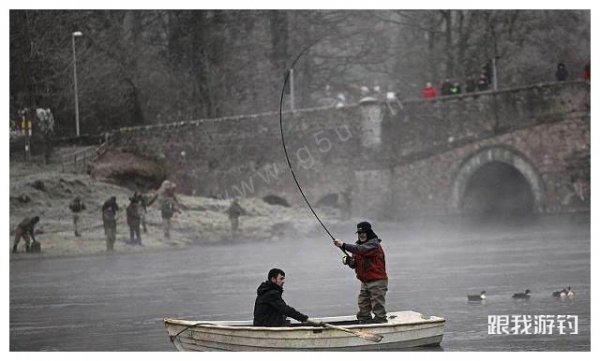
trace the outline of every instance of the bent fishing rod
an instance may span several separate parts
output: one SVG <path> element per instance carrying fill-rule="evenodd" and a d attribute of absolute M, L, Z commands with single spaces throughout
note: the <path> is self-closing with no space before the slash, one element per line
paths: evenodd
<path fill-rule="evenodd" d="M 292 63 L 290 67 L 286 72 L 284 82 L 281 93 L 279 108 L 279 118 L 281 137 L 283 147 L 286 160 L 294 181 L 302 196 L 305 202 L 314 216 L 328 235 L 330 236 L 333 241 L 335 238 L 327 228 L 316 213 L 308 200 L 299 183 L 289 157 L 285 141 L 283 126 L 283 121 L 282 112 L 283 102 L 285 94 L 285 90 L 287 86 L 289 79 L 291 71 L 294 67 L 297 62 L 304 53 L 307 50 L 320 40 L 319 39 L 306 47 L 302 50 Z M 342 248 L 339 249 L 348 257 L 350 257 L 348 253 Z"/>

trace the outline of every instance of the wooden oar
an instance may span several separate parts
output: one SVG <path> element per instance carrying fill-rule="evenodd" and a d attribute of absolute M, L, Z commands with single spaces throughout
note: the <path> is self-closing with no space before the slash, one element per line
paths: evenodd
<path fill-rule="evenodd" d="M 364 331 L 359 331 L 338 326 L 334 325 L 328 323 L 318 322 L 307 320 L 306 323 L 313 326 L 319 326 L 342 331 L 353 334 L 356 336 L 371 342 L 380 342 L 384 336 Z"/>

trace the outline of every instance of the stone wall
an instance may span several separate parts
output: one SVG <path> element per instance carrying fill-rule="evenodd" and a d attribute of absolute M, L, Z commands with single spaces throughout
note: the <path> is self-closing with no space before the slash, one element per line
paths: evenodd
<path fill-rule="evenodd" d="M 110 136 L 111 147 L 121 147 L 131 151 L 151 156 L 165 163 L 173 180 L 178 184 L 179 192 L 224 198 L 239 197 L 260 197 L 271 194 L 283 197 L 293 204 L 298 204 L 302 201 L 291 176 L 283 150 L 278 113 L 269 113 L 254 116 L 234 117 L 184 122 L 162 126 L 152 126 L 121 129 Z M 358 145 L 359 124 L 354 121 L 359 118 L 360 110 L 356 105 L 333 111 L 318 109 L 282 113 L 284 134 L 290 160 L 300 183 L 312 202 L 316 202 L 325 195 L 340 192 L 353 183 L 353 169 L 349 166 L 360 150 Z"/>
<path fill-rule="evenodd" d="M 568 83 L 549 83 L 502 91 L 443 97 L 431 102 L 412 100 L 404 102 L 402 108 L 394 104 L 382 106 L 382 141 L 378 147 L 363 147 L 362 155 L 372 159 L 356 173 L 361 190 L 354 201 L 361 204 L 364 217 L 380 217 L 386 215 L 393 219 L 417 215 L 453 213 L 459 211 L 461 194 L 453 195 L 469 179 L 457 180 L 465 163 L 485 148 L 506 149 L 512 160 L 490 159 L 510 164 L 526 176 L 533 172 L 539 175 L 541 185 L 536 189 L 533 176 L 529 177 L 532 190 L 541 201 L 536 206 L 537 212 L 569 212 L 589 209 L 590 99 L 588 83 L 576 81 Z M 521 159 L 528 160 L 526 165 L 516 168 Z M 385 197 L 376 193 L 386 189 Z"/>
<path fill-rule="evenodd" d="M 377 218 L 396 218 L 408 214 L 435 214 L 453 212 L 460 208 L 460 175 L 471 174 L 463 165 L 485 148 L 507 149 L 510 154 L 505 161 L 526 164 L 519 169 L 540 176 L 540 212 L 560 212 L 589 207 L 589 200 L 577 203 L 573 199 L 573 179 L 589 188 L 589 160 L 590 138 L 589 113 L 589 83 L 576 82 L 542 84 L 499 91 L 444 97 L 428 102 L 417 99 L 404 101 L 401 105 L 370 100 L 342 108 L 318 108 L 282 113 L 288 153 L 299 182 L 313 204 L 323 197 L 352 189 L 353 216 Z M 193 121 L 164 125 L 120 129 L 111 134 L 110 145 L 153 157 L 165 163 L 173 179 L 184 193 L 220 197 L 277 195 L 296 205 L 303 202 L 289 171 L 282 147 L 278 112 L 264 114 Z"/>
<path fill-rule="evenodd" d="M 398 218 L 404 218 L 422 214 L 446 214 L 458 212 L 462 195 L 459 189 L 464 188 L 469 178 L 461 179 L 461 173 L 471 174 L 486 163 L 496 161 L 508 164 L 518 169 L 528 181 L 536 198 L 540 200 L 536 207 L 537 212 L 568 212 L 589 210 L 590 205 L 589 188 L 589 167 L 586 174 L 585 158 L 590 155 L 590 136 L 589 117 L 579 116 L 558 123 L 543 124 L 490 138 L 410 163 L 394 167 L 392 171 L 382 170 L 382 174 L 391 174 L 391 183 L 388 187 L 391 191 L 393 203 L 389 205 L 389 213 Z M 585 190 L 579 195 L 577 186 L 581 183 Z"/>
<path fill-rule="evenodd" d="M 565 116 L 574 113 L 589 113 L 590 96 L 588 83 L 577 81 L 567 82 L 538 84 L 520 88 L 500 90 L 496 92 L 490 91 L 442 97 L 430 102 L 415 100 L 405 102 L 403 110 L 393 107 L 384 107 L 382 127 L 383 143 L 386 147 L 385 153 L 395 158 L 392 163 L 402 162 L 404 157 L 409 161 L 419 157 L 425 156 L 490 137 L 539 124 L 561 121 Z M 390 108 L 396 113 L 391 114 Z"/>

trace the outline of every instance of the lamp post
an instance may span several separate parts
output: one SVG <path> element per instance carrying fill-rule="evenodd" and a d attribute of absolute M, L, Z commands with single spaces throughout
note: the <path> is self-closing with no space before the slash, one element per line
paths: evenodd
<path fill-rule="evenodd" d="M 78 97 L 77 77 L 76 62 L 75 38 L 83 35 L 81 31 L 77 31 L 72 33 L 73 60 L 74 80 L 74 89 L 75 109 L 76 131 L 76 136 L 79 137 L 80 133 L 79 120 Z"/>

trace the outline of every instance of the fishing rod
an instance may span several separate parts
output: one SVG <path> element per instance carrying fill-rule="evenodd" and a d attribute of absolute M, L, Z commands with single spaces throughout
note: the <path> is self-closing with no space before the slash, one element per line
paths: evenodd
<path fill-rule="evenodd" d="M 304 53 L 306 51 L 320 40 L 320 38 L 304 48 L 298 55 L 292 63 L 290 67 L 286 72 L 284 82 L 281 93 L 279 108 L 279 119 L 281 136 L 282 144 L 289 169 L 290 169 L 293 179 L 302 196 L 302 197 L 314 216 L 318 221 L 322 227 L 332 240 L 335 240 L 335 238 L 327 228 L 317 214 L 311 205 L 301 187 L 298 181 L 294 170 L 291 163 L 288 153 L 285 141 L 283 126 L 283 121 L 282 112 L 283 102 L 285 94 L 285 90 L 287 86 L 291 71 L 294 67 L 297 62 Z M 349 255 L 343 248 L 339 248 L 345 255 L 349 257 Z"/>

